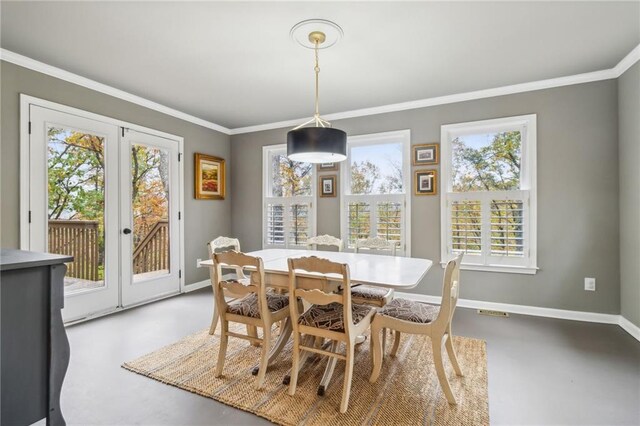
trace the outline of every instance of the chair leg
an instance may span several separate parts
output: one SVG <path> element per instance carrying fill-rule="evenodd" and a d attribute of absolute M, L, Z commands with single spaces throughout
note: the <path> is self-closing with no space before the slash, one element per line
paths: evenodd
<path fill-rule="evenodd" d="M 454 347 L 452 341 L 452 336 L 450 326 L 446 337 L 445 346 L 451 363 L 457 376 L 463 376 L 463 373 L 460 367 Z"/>
<path fill-rule="evenodd" d="M 371 340 L 372 368 L 372 372 L 369 381 L 372 383 L 376 382 L 380 374 L 382 366 L 383 359 L 381 338 L 380 337 L 380 328 L 374 318 L 374 322 L 371 327 L 371 332 L 370 336 Z"/>
<path fill-rule="evenodd" d="M 391 353 L 391 356 L 395 357 L 399 348 L 401 333 L 400 331 L 396 330 L 395 332 L 394 341 Z"/>
<path fill-rule="evenodd" d="M 455 405 L 457 404 L 456 400 L 449 383 L 444 366 L 443 362 L 442 351 L 442 341 L 444 336 L 433 336 L 431 340 L 432 340 L 432 344 L 434 361 L 436 371 L 439 382 L 449 404 Z"/>
<path fill-rule="evenodd" d="M 289 392 L 288 390 L 289 395 L 294 395 L 296 390 L 299 369 L 300 359 L 300 350 L 299 348 L 300 336 L 298 332 L 294 331 L 293 353 L 292 354 L 293 359 L 292 362 L 292 368 L 290 373 Z"/>
<path fill-rule="evenodd" d="M 259 390 L 264 388 L 265 377 L 268 365 L 269 357 L 270 341 L 270 337 L 271 332 L 270 327 L 266 327 L 266 323 L 263 329 L 262 354 L 261 361 L 260 360 L 259 370 L 257 378 L 257 389 Z"/>
<path fill-rule="evenodd" d="M 246 325 L 247 333 L 247 335 L 253 337 L 258 338 L 258 336 L 257 327 L 252 325 Z M 253 346 L 259 347 L 260 345 L 260 343 L 255 341 L 252 341 L 251 344 Z"/>
<path fill-rule="evenodd" d="M 387 335 L 387 330 L 388 329 L 384 328 L 382 330 L 382 353 L 384 357 L 384 355 L 386 351 L 386 342 L 387 338 L 386 333 Z"/>
<path fill-rule="evenodd" d="M 214 334 L 219 318 L 215 301 L 215 297 L 214 296 L 213 311 L 211 325 L 210 327 L 209 334 L 212 335 Z"/>
<path fill-rule="evenodd" d="M 221 377 L 223 368 L 226 356 L 227 346 L 229 337 L 227 333 L 228 333 L 228 322 L 223 319 L 221 321 L 221 338 L 219 351 L 217 365 L 216 363 L 215 377 Z"/>
<path fill-rule="evenodd" d="M 347 412 L 350 396 L 351 385 L 353 373 L 354 356 L 355 342 L 346 342 L 346 358 L 344 380 L 342 400 L 340 407 L 340 412 L 343 413 Z"/>

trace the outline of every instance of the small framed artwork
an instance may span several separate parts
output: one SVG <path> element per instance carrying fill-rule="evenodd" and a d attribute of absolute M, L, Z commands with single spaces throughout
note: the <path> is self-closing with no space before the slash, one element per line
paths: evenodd
<path fill-rule="evenodd" d="M 221 158 L 204 154 L 195 153 L 195 176 L 194 183 L 196 199 L 216 199 L 220 200 L 225 198 L 225 160 Z"/>
<path fill-rule="evenodd" d="M 414 187 L 414 191 L 415 195 L 436 195 L 438 182 L 437 181 L 437 170 L 433 169 L 434 170 L 419 170 L 415 171 Z"/>
<path fill-rule="evenodd" d="M 326 171 L 337 171 L 339 167 L 339 163 L 332 162 L 330 163 L 322 163 L 318 164 L 317 168 L 319 172 Z"/>
<path fill-rule="evenodd" d="M 433 143 L 429 144 L 413 145 L 413 155 L 412 162 L 413 166 L 426 165 L 434 165 L 438 164 L 439 160 L 439 143 Z"/>
<path fill-rule="evenodd" d="M 336 181 L 337 175 L 331 175 L 329 176 L 320 176 L 320 197 L 336 197 Z"/>

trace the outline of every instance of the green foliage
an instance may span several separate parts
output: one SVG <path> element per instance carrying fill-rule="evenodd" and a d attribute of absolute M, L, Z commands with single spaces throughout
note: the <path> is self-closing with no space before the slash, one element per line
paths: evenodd
<path fill-rule="evenodd" d="M 519 131 L 496 133 L 491 142 L 487 145 L 476 147 L 469 146 L 465 143 L 464 138 L 457 138 L 452 141 L 453 154 L 452 158 L 453 188 L 454 192 L 512 190 L 520 188 L 521 135 Z"/>

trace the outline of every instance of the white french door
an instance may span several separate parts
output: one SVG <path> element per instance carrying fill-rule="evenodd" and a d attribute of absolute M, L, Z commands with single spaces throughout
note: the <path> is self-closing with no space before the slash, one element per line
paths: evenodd
<path fill-rule="evenodd" d="M 22 167 L 28 167 L 28 173 L 22 173 L 23 189 L 28 187 L 28 199 L 23 197 L 22 202 L 28 204 L 28 220 L 23 221 L 22 249 L 72 255 L 75 262 L 69 263 L 65 281 L 65 305 L 62 318 L 67 322 L 105 313 L 178 292 L 181 280 L 179 211 L 181 192 L 181 179 L 178 141 L 126 129 L 110 122 L 30 104 L 28 108 L 29 122 L 28 149 L 23 150 L 29 161 L 22 160 Z"/>
<path fill-rule="evenodd" d="M 121 187 L 122 261 L 122 303 L 124 307 L 180 291 L 179 238 L 179 184 L 178 147 L 175 142 L 156 136 L 125 129 L 121 146 Z"/>

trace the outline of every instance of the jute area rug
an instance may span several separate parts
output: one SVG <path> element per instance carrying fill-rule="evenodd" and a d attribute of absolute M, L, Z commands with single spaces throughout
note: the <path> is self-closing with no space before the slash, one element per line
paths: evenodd
<path fill-rule="evenodd" d="M 485 341 L 455 336 L 454 343 L 465 377 L 457 377 L 446 360 L 447 374 L 459 404 L 451 407 L 446 401 L 439 385 L 434 367 L 429 338 L 403 334 L 397 357 L 385 356 L 381 375 L 376 384 L 368 381 L 371 370 L 369 340 L 357 347 L 349 408 L 346 414 L 339 414 L 344 366 L 344 362 L 339 360 L 328 389 L 323 397 L 317 396 L 317 389 L 326 364 L 326 357 L 311 356 L 300 374 L 296 394 L 290 397 L 281 381 L 291 367 L 291 340 L 267 371 L 265 390 L 255 390 L 255 378 L 250 372 L 259 360 L 260 348 L 250 346 L 247 341 L 230 337 L 223 377 L 215 378 L 214 373 L 219 344 L 219 329 L 213 337 L 203 330 L 168 346 L 124 364 L 123 368 L 184 390 L 198 394 L 254 414 L 282 425 L 489 425 L 486 349 Z"/>

